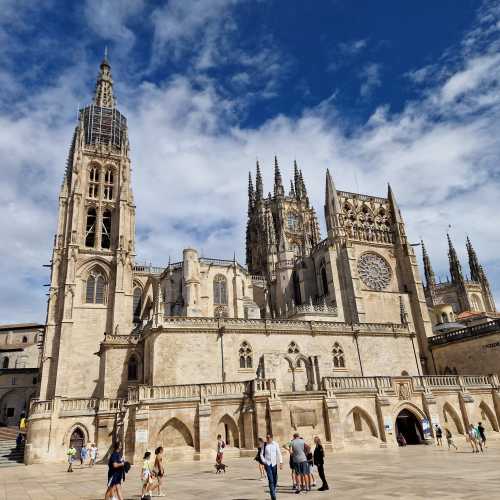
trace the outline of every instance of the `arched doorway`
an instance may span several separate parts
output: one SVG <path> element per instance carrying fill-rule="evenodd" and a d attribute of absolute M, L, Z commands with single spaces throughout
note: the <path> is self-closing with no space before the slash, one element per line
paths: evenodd
<path fill-rule="evenodd" d="M 217 429 L 217 433 L 221 435 L 227 446 L 239 448 L 239 435 L 238 428 L 236 424 L 232 418 L 228 415 L 224 415 L 220 420 Z"/>
<path fill-rule="evenodd" d="M 77 452 L 76 456 L 80 458 L 80 452 L 84 445 L 84 441 L 85 439 L 83 431 L 78 427 L 76 427 L 73 431 L 70 437 L 70 447 L 74 447 L 75 448 Z"/>
<path fill-rule="evenodd" d="M 420 422 L 413 412 L 407 409 L 403 409 L 398 415 L 396 419 L 396 435 L 402 435 L 408 445 L 417 444 L 422 444 L 424 441 L 424 437 L 422 427 Z"/>

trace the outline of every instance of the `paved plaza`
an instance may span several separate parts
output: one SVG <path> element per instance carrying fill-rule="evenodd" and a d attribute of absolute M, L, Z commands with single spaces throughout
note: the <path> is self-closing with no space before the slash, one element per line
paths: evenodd
<path fill-rule="evenodd" d="M 339 452 L 328 457 L 327 474 L 333 489 L 327 492 L 314 491 L 307 494 L 307 498 L 374 499 L 402 498 L 407 500 L 416 499 L 499 499 L 500 475 L 500 443 L 495 443 L 483 454 L 473 454 L 464 445 L 456 452 L 429 446 L 413 446 L 392 450 L 357 451 Z M 269 498 L 265 482 L 259 481 L 256 463 L 251 458 L 226 460 L 229 466 L 226 475 L 214 475 L 212 465 L 206 462 L 169 464 L 167 469 L 166 498 L 178 500 L 257 500 Z M 66 473 L 64 463 L 13 467 L 0 470 L 0 500 L 21 499 L 39 500 L 58 499 L 102 499 L 106 477 L 106 466 L 97 466 L 93 469 L 75 467 L 75 473 Z M 132 467 L 124 486 L 125 499 L 140 499 L 140 472 L 138 467 Z M 285 464 L 279 478 L 279 498 L 294 498 L 290 485 L 288 466 Z"/>

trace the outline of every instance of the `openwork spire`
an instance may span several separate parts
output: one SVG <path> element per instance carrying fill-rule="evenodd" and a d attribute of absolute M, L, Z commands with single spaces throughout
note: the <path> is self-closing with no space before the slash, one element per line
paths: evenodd
<path fill-rule="evenodd" d="M 424 244 L 423 240 L 421 240 L 422 256 L 423 256 L 424 272 L 426 281 L 426 285 L 429 290 L 435 286 L 435 275 L 431 264 L 430 259 Z"/>
<path fill-rule="evenodd" d="M 100 107 L 109 108 L 115 107 L 115 100 L 113 94 L 113 82 L 111 74 L 111 69 L 107 55 L 107 48 L 105 51 L 104 57 L 100 65 L 100 71 L 97 78 L 94 101 L 95 105 Z"/>
<path fill-rule="evenodd" d="M 256 200 L 262 200 L 263 198 L 263 183 L 260 168 L 258 160 L 256 163 Z"/>
<path fill-rule="evenodd" d="M 462 274 L 461 265 L 456 252 L 453 245 L 449 234 L 447 234 L 448 246 L 449 248 L 448 252 L 450 271 L 452 282 L 457 283 L 463 283 L 464 278 Z"/>
<path fill-rule="evenodd" d="M 252 179 L 251 172 L 249 172 L 248 181 L 248 214 L 250 215 L 252 211 L 254 203 L 254 196 L 255 196 L 253 184 Z"/>
<path fill-rule="evenodd" d="M 474 249 L 468 236 L 467 237 L 466 242 L 466 246 L 468 254 L 469 264 L 472 281 L 481 281 L 482 268 L 480 264 L 476 253 Z"/>
<path fill-rule="evenodd" d="M 294 160 L 294 175 L 295 191 L 297 198 L 300 198 L 302 194 L 302 188 L 300 179 L 300 175 L 298 167 L 296 160 Z"/>
<path fill-rule="evenodd" d="M 278 163 L 277 157 L 275 155 L 274 172 L 274 195 L 277 196 L 284 196 L 284 189 L 282 181 L 282 178 Z"/>

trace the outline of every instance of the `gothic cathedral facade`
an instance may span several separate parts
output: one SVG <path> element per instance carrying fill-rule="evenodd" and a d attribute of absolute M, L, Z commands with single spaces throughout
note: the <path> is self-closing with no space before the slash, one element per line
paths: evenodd
<path fill-rule="evenodd" d="M 253 454 L 257 437 L 270 432 L 283 442 L 295 428 L 308 438 L 319 434 L 330 450 L 361 443 L 394 447 L 398 415 L 407 410 L 419 422 L 422 440 L 428 439 L 423 422 L 446 418 L 443 409 L 447 403 L 458 427 L 477 414 L 480 402 L 468 397 L 477 386 L 443 386 L 443 380 L 425 376 L 436 372 L 426 341 L 433 335 L 427 301 L 437 293 L 428 275 L 425 291 L 396 199 L 390 187 L 385 198 L 337 190 L 329 171 L 326 175 L 324 215 L 328 234 L 322 240 L 317 215 L 310 202 L 302 172 L 295 162 L 290 190 L 285 191 L 280 168 L 275 158 L 273 192 L 266 196 L 259 164 L 254 182 L 249 176 L 246 267 L 231 259 L 205 258 L 192 248 L 184 249 L 182 260 L 163 267 L 141 266 L 135 264 L 135 207 L 132 193 L 127 120 L 116 107 L 110 65 L 106 58 L 101 63 L 93 103 L 79 111 L 59 200 L 59 220 L 53 249 L 51 281 L 41 365 L 40 396 L 31 406 L 26 461 L 61 460 L 69 443 L 97 442 L 103 456 L 114 440 L 122 440 L 128 460 L 138 460 L 145 451 L 163 443 L 169 457 L 207 458 L 212 452 L 214 435 L 222 433 L 234 454 Z M 480 399 L 490 409 L 492 430 L 497 424 L 495 390 Z M 483 270 L 475 272 L 484 289 Z M 498 383 L 484 379 L 482 385 Z"/>

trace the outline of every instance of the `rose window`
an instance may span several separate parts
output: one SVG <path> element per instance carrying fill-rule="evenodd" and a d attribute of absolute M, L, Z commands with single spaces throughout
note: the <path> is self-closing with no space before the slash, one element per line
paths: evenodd
<path fill-rule="evenodd" d="M 367 287 L 373 290 L 383 290 L 389 285 L 391 278 L 391 271 L 389 266 L 385 260 L 379 255 L 372 253 L 368 253 L 361 256 L 358 260 L 358 272 L 361 279 Z"/>

